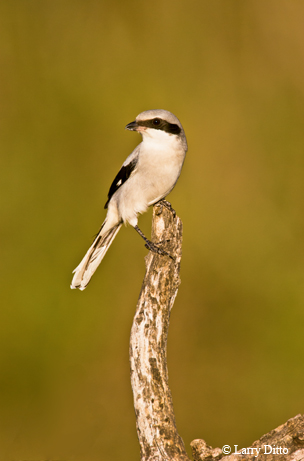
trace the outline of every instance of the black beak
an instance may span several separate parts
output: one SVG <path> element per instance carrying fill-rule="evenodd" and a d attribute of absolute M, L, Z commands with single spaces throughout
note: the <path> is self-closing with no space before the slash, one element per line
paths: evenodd
<path fill-rule="evenodd" d="M 136 121 L 134 121 L 126 125 L 125 129 L 133 131 L 137 131 L 138 127 L 138 125 Z"/>

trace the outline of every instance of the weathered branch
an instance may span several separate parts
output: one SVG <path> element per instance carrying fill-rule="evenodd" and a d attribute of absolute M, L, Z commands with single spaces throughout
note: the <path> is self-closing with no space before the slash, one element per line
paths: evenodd
<path fill-rule="evenodd" d="M 179 217 L 174 212 L 163 205 L 158 204 L 153 207 L 152 241 L 160 244 L 174 259 L 150 252 L 146 258 L 146 272 L 136 310 L 131 331 L 130 348 L 131 383 L 133 392 L 137 426 L 137 431 L 140 445 L 142 461 L 162 461 L 166 460 L 179 461 L 189 461 L 183 442 L 177 431 L 176 427 L 171 394 L 168 383 L 167 358 L 166 352 L 170 313 L 176 296 L 180 282 L 179 274 L 180 268 L 182 237 L 182 223 Z"/>
<path fill-rule="evenodd" d="M 190 461 L 186 453 L 184 444 L 176 429 L 171 393 L 169 389 L 166 352 L 170 313 L 178 290 L 182 239 L 182 223 L 175 213 L 159 203 L 153 208 L 152 240 L 159 243 L 174 259 L 150 252 L 146 258 L 146 272 L 138 302 L 131 332 L 130 347 L 131 382 L 133 391 L 138 435 L 141 451 L 141 461 Z M 252 443 L 251 447 L 228 446 L 212 449 L 203 439 L 196 439 L 191 444 L 194 461 L 255 461 L 304 461 L 304 416 L 298 415 Z"/>
<path fill-rule="evenodd" d="M 241 447 L 237 445 L 230 447 L 226 444 L 223 448 L 224 452 L 231 453 L 226 457 L 221 448 L 212 449 L 204 440 L 197 439 L 191 442 L 193 457 L 195 461 L 251 461 L 304 461 L 304 416 L 299 414 L 293 418 L 289 419 L 286 423 L 266 434 L 252 444 L 251 447 Z"/>

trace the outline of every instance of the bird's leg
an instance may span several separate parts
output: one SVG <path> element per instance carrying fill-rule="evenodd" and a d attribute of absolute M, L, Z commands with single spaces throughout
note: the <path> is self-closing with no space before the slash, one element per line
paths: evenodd
<path fill-rule="evenodd" d="M 176 212 L 172 207 L 170 202 L 164 199 L 163 199 L 156 203 L 160 205 L 160 206 L 164 206 L 166 208 L 172 213 L 174 218 L 176 217 Z"/>
<path fill-rule="evenodd" d="M 147 238 L 139 228 L 137 225 L 133 227 L 135 228 L 135 229 L 144 240 L 146 242 L 145 247 L 151 251 L 160 255 L 167 256 L 168 256 L 172 259 L 174 259 L 170 254 L 160 248 L 155 244 L 148 239 Z"/>

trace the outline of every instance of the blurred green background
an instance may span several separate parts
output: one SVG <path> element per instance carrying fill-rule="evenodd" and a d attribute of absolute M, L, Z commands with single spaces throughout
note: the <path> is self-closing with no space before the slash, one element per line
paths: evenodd
<path fill-rule="evenodd" d="M 178 429 L 190 454 L 189 443 L 195 438 L 204 438 L 208 444 L 220 447 L 225 444 L 244 446 L 304 410 L 304 213 L 304 3 L 300 0 L 157 0 L 153 2 L 96 0 L 2 0 L 0 7 L 0 129 L 1 302 L 0 319 L 0 460 L 54 460 L 59 461 L 139 460 L 139 453 L 129 375 L 128 346 L 131 324 L 145 269 L 143 242 L 132 228 L 122 229 L 86 291 L 70 291 L 71 273 L 86 251 L 105 216 L 103 208 L 110 183 L 128 154 L 140 142 L 140 136 L 123 130 L 143 110 L 158 108 L 170 110 L 180 118 L 188 138 L 189 150 L 180 180 L 169 198 L 185 225 L 180 289 L 172 312 L 168 345 L 168 368 Z M 141 228 L 150 236 L 151 210 L 139 220 Z"/>

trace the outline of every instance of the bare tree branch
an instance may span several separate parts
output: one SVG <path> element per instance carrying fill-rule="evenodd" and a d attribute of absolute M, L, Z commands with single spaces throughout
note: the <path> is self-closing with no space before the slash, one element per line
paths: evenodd
<path fill-rule="evenodd" d="M 175 214 L 174 210 L 170 209 L 170 204 L 161 202 L 153 207 L 152 241 L 157 243 L 175 259 L 150 252 L 146 258 L 146 272 L 136 310 L 131 331 L 130 348 L 131 383 L 133 392 L 139 442 L 140 444 L 142 461 L 162 461 L 166 460 L 179 461 L 189 461 L 183 442 L 176 429 L 171 393 L 168 383 L 167 356 L 166 352 L 170 313 L 177 293 L 180 282 L 179 276 L 181 255 L 182 237 L 182 222 Z"/>
<path fill-rule="evenodd" d="M 154 205 L 152 228 L 152 240 L 156 242 L 173 257 L 163 256 L 150 252 L 146 258 L 146 271 L 131 330 L 130 349 L 131 381 L 134 399 L 138 435 L 141 451 L 141 461 L 189 461 L 184 444 L 176 429 L 171 393 L 169 388 L 166 352 L 170 313 L 180 284 L 179 272 L 180 268 L 182 237 L 182 223 L 168 203 Z M 212 449 L 203 439 L 196 439 L 191 444 L 194 461 L 264 461 L 304 461 L 304 416 L 298 415 L 253 443 L 250 447 L 228 446 Z"/>
<path fill-rule="evenodd" d="M 249 447 L 231 446 L 226 445 L 222 448 L 227 454 L 231 448 L 231 453 L 226 457 L 221 448 L 212 449 L 212 447 L 208 446 L 204 440 L 197 439 L 191 442 L 191 446 L 193 454 L 194 461 L 250 461 L 304 461 L 304 417 L 300 414 L 290 419 L 284 424 L 264 435 L 257 441 L 256 441 Z"/>

